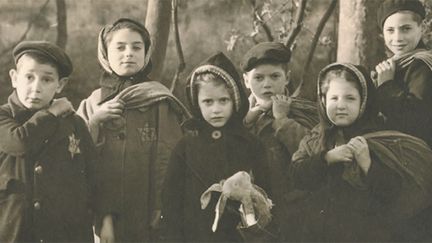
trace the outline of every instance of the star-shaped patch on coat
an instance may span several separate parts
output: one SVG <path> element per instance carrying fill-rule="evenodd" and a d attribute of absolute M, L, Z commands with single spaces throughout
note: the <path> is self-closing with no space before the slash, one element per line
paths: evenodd
<path fill-rule="evenodd" d="M 71 154 L 71 158 L 73 159 L 76 154 L 80 154 L 81 152 L 79 147 L 80 139 L 78 139 L 74 136 L 76 135 L 72 133 L 69 137 L 69 144 L 68 149 Z"/>

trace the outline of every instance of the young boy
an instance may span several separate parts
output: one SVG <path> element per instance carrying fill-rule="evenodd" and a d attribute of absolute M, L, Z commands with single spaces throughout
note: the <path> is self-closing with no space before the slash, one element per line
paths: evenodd
<path fill-rule="evenodd" d="M 76 115 L 70 102 L 65 98 L 53 99 L 54 95 L 60 92 L 68 82 L 68 77 L 72 71 L 72 63 L 64 51 L 51 43 L 40 41 L 25 41 L 17 45 L 13 51 L 16 68 L 9 71 L 14 91 L 9 97 L 8 103 L 0 107 L 0 242 L 14 242 L 18 241 L 31 242 L 37 241 L 58 242 L 93 242 L 93 237 L 89 195 L 91 191 L 89 180 L 93 176 L 94 146 L 84 121 Z"/>
<path fill-rule="evenodd" d="M 270 168 L 273 197 L 275 203 L 274 212 L 276 219 L 281 225 L 282 237 L 290 241 L 299 241 L 298 235 L 300 235 L 299 208 L 294 204 L 306 196 L 303 192 L 293 190 L 287 173 L 292 154 L 297 150 L 299 142 L 303 137 L 317 122 L 317 115 L 315 111 L 313 122 L 306 122 L 307 120 L 293 114 L 291 107 L 292 98 L 287 97 L 286 86 L 288 82 L 287 72 L 291 54 L 290 50 L 280 43 L 270 42 L 263 42 L 251 48 L 244 56 L 242 66 L 245 85 L 251 92 L 249 110 L 244 120 L 245 125 L 249 128 L 252 133 L 259 137 L 265 146 Z M 311 101 L 312 110 L 316 111 Z"/>
<path fill-rule="evenodd" d="M 432 56 L 431 52 L 425 49 L 425 44 L 421 41 L 422 35 L 422 21 L 425 16 L 425 10 L 422 4 L 416 0 L 385 0 L 377 11 L 378 23 L 383 32 L 386 48 L 390 54 L 390 58 L 378 64 L 375 68 L 378 75 L 376 82 L 378 93 L 378 103 L 385 118 L 389 129 L 401 131 L 418 137 L 424 140 L 430 145 L 432 145 L 432 112 L 430 112 L 432 105 Z"/>

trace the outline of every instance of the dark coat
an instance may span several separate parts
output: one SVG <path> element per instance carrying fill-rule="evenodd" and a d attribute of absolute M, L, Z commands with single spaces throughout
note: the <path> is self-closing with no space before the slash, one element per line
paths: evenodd
<path fill-rule="evenodd" d="M 125 109 L 120 120 L 107 122 L 99 126 L 97 144 L 101 161 L 96 178 L 99 184 L 96 200 L 97 219 L 96 224 L 96 233 L 99 235 L 102 218 L 110 213 L 114 216 L 115 234 L 116 240 L 123 241 L 149 241 L 157 239 L 157 228 L 151 228 L 152 219 L 161 208 L 160 196 L 167 166 L 171 151 L 182 135 L 182 130 L 180 126 L 182 115 L 175 110 L 165 98 L 143 104 L 146 97 L 137 97 L 137 101 L 141 98 L 142 104 Z M 147 78 L 141 74 L 128 78 L 124 78 L 104 73 L 101 82 L 101 89 L 97 89 L 86 99 L 82 101 L 78 110 L 79 114 L 87 121 L 92 117 L 94 111 L 98 109 L 99 105 L 113 98 L 120 92 L 133 85 L 146 82 Z M 149 90 L 146 90 L 148 95 L 158 92 L 157 87 L 166 89 L 159 83 L 152 81 L 148 81 Z M 132 95 L 145 96 L 144 92 Z M 90 128 L 91 133 L 95 132 Z"/>
<path fill-rule="evenodd" d="M 250 131 L 259 138 L 265 148 L 269 169 L 274 206 L 272 210 L 275 219 L 280 229 L 279 235 L 281 240 L 286 241 L 297 241 L 301 240 L 301 234 L 304 205 L 304 201 L 308 196 L 308 192 L 297 190 L 293 187 L 293 184 L 288 172 L 291 161 L 292 154 L 296 151 L 301 140 L 316 123 L 312 124 L 303 124 L 294 119 L 292 113 L 287 117 L 279 119 L 274 118 L 271 111 L 269 111 L 260 115 L 256 121 L 248 126 Z M 317 120 L 317 115 L 315 111 L 315 117 Z"/>
<path fill-rule="evenodd" d="M 222 53 L 218 53 L 205 61 L 193 72 L 186 88 L 186 92 L 190 107 L 194 117 L 185 124 L 185 128 L 189 131 L 187 135 L 181 139 L 172 153 L 163 190 L 163 207 L 164 235 L 168 241 L 181 242 L 235 242 L 242 241 L 241 235 L 237 232 L 236 228 L 240 221 L 239 208 L 239 202 L 229 201 L 218 225 L 218 230 L 214 234 L 211 229 L 215 214 L 215 207 L 220 194 L 213 192 L 210 203 L 205 210 L 201 210 L 200 201 L 201 194 L 208 189 L 211 185 L 229 177 L 239 171 L 252 172 L 255 179 L 254 183 L 266 190 L 271 195 L 268 179 L 269 175 L 265 152 L 262 145 L 257 138 L 250 134 L 242 124 L 242 120 L 248 109 L 248 101 L 239 76 L 230 60 Z M 210 72 L 223 79 L 233 97 L 233 113 L 225 125 L 219 128 L 215 128 L 205 121 L 201 114 L 197 99 L 198 91 L 193 79 L 194 74 Z"/>
<path fill-rule="evenodd" d="M 93 182 L 96 158 L 95 148 L 85 123 L 79 116 L 73 115 L 63 118 L 56 117 L 45 110 L 32 112 L 24 108 L 18 100 L 15 91 L 9 98 L 9 103 L 4 105 L 0 109 L 0 242 L 16 241 L 75 242 L 93 242 L 91 203 L 91 196 L 94 192 L 94 186 Z"/>
<path fill-rule="evenodd" d="M 432 72 L 430 67 L 423 61 L 419 59 L 415 59 L 411 64 L 406 67 L 402 67 L 398 65 L 395 74 L 394 79 L 386 82 L 379 86 L 377 90 L 378 94 L 378 104 L 380 105 L 381 111 L 385 116 L 388 129 L 396 130 L 424 139 L 431 147 L 432 143 L 432 92 Z"/>
<path fill-rule="evenodd" d="M 374 105 L 374 87 L 364 69 L 348 64 L 331 64 L 321 72 L 318 87 L 320 91 L 320 84 L 326 71 L 331 69 L 344 67 L 357 76 L 360 85 L 362 98 L 361 111 L 356 121 L 348 127 L 338 128 L 331 123 L 325 112 L 325 106 L 321 99 L 323 94 L 319 93 L 319 110 L 321 122 L 310 134 L 304 137 L 300 144 L 299 149 L 293 156 L 291 170 L 296 188 L 312 191 L 313 195 L 307 203 L 308 210 L 305 216 L 305 224 L 303 241 L 338 241 L 347 242 L 358 241 L 362 242 L 375 241 L 389 241 L 391 237 L 390 229 L 381 214 L 390 203 L 395 200 L 401 188 L 401 177 L 371 152 L 370 154 L 372 163 L 366 176 L 361 171 L 360 178 L 365 187 L 357 187 L 350 183 L 343 175 L 350 166 L 340 163 L 328 165 L 324 158 L 325 153 L 335 147 L 337 133 L 342 135 L 345 142 L 356 136 L 360 136 L 366 133 L 376 131 L 379 127 L 376 121 L 377 111 Z"/>
<path fill-rule="evenodd" d="M 201 194 L 211 185 L 229 177 L 239 171 L 252 172 L 256 184 L 269 191 L 267 167 L 265 163 L 265 153 L 261 143 L 240 126 L 220 129 L 215 129 L 203 123 L 199 128 L 186 136 L 178 143 L 171 156 L 163 192 L 163 217 L 165 234 L 168 241 L 181 242 L 236 242 L 242 239 L 235 229 L 240 220 L 238 212 L 239 204 L 230 200 L 215 233 L 210 230 L 215 216 L 215 207 L 220 194 L 214 192 L 210 202 L 205 210 L 201 210 L 200 201 Z M 215 138 L 213 134 L 221 131 L 221 138 Z"/>

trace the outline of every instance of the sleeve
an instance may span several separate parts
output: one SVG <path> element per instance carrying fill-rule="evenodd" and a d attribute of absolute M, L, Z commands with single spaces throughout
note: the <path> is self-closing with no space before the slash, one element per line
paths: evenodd
<path fill-rule="evenodd" d="M 327 175 L 327 165 L 324 158 L 325 152 L 321 151 L 312 152 L 309 144 L 316 142 L 316 144 L 318 137 L 316 134 L 310 133 L 301 140 L 298 150 L 294 153 L 292 157 L 292 161 L 290 167 L 290 175 L 293 181 L 294 187 L 299 189 L 306 190 L 313 190 L 317 189 L 324 184 L 325 179 Z"/>
<path fill-rule="evenodd" d="M 182 130 L 179 119 L 178 115 L 169 106 L 167 102 L 163 102 L 159 104 L 158 138 L 157 153 L 156 162 L 154 167 L 155 183 L 155 190 L 156 194 L 154 200 L 155 209 L 160 211 L 161 207 L 161 195 L 163 183 L 165 178 L 170 156 L 172 151 L 182 136 Z"/>
<path fill-rule="evenodd" d="M 429 136 L 429 134 L 422 134 L 425 128 L 429 126 L 432 121 L 432 112 L 430 112 L 430 107 L 432 104 L 432 72 L 428 66 L 421 60 L 415 60 L 409 67 L 402 82 L 395 82 L 395 80 L 391 80 L 378 87 L 378 102 L 381 106 L 381 109 L 384 114 L 390 121 L 398 124 L 403 131 L 408 132 L 420 137 Z"/>
<path fill-rule="evenodd" d="M 46 110 L 37 111 L 32 117 L 22 124 L 18 123 L 6 110 L 0 110 L 0 147 L 5 153 L 16 156 L 20 156 L 38 151 L 48 140 L 55 132 L 58 125 L 58 121 L 56 117 Z"/>
<path fill-rule="evenodd" d="M 284 144 L 285 147 L 291 155 L 297 150 L 300 142 L 303 137 L 307 134 L 309 130 L 297 122 L 293 119 L 286 117 L 274 120 L 272 126 L 275 131 L 275 136 L 280 142 Z"/>
<path fill-rule="evenodd" d="M 164 182 L 162 193 L 162 237 L 168 242 L 180 242 L 184 239 L 183 235 L 182 224 L 179 222 L 183 222 L 183 211 L 184 207 L 183 205 L 184 199 L 183 199 L 185 187 L 185 168 L 186 170 L 185 162 L 186 158 L 185 153 L 184 139 L 177 144 L 177 145 L 172 152 L 166 174 L 166 179 Z"/>
<path fill-rule="evenodd" d="M 387 205 L 391 202 L 395 200 L 401 190 L 402 186 L 402 179 L 400 175 L 395 171 L 391 169 L 383 163 L 379 161 L 377 157 L 371 154 L 371 159 L 372 161 L 371 166 L 365 179 L 369 186 L 371 190 L 372 196 L 379 202 L 383 205 Z"/>
<path fill-rule="evenodd" d="M 95 91 L 86 99 L 82 100 L 77 110 L 77 114 L 84 120 L 87 126 L 90 133 L 92 139 L 98 149 L 100 149 L 105 142 L 104 136 L 100 133 L 100 124 L 95 124 L 90 122 L 91 119 L 94 113 L 97 108 L 97 103 L 99 99 L 100 93 L 100 89 L 99 89 Z"/>

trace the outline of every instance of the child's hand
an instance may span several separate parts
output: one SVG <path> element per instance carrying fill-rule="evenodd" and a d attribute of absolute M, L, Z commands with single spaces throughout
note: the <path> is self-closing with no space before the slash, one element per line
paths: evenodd
<path fill-rule="evenodd" d="M 365 174 L 367 174 L 371 164 L 371 160 L 367 142 L 364 137 L 358 136 L 353 138 L 349 141 L 347 145 L 351 148 L 354 154 L 354 157 L 358 164 Z"/>
<path fill-rule="evenodd" d="M 272 96 L 273 105 L 272 108 L 273 115 L 275 119 L 279 119 L 285 117 L 287 117 L 288 113 L 289 113 L 290 107 L 292 100 L 288 97 L 284 95 L 274 95 L 276 96 Z"/>
<path fill-rule="evenodd" d="M 100 236 L 100 243 L 113 243 L 115 242 L 114 231 L 113 220 L 111 215 L 106 215 L 103 220 L 102 225 Z"/>
<path fill-rule="evenodd" d="M 100 106 L 95 112 L 91 118 L 91 122 L 97 124 L 108 121 L 109 120 L 119 118 L 121 117 L 124 109 L 124 102 L 120 100 L 110 100 Z"/>
<path fill-rule="evenodd" d="M 47 111 L 51 113 L 55 116 L 57 117 L 62 116 L 60 117 L 65 117 L 74 112 L 74 111 L 73 107 L 71 103 L 67 98 L 63 97 L 64 98 L 54 99 L 53 101 L 49 107 L 48 106 Z"/>
<path fill-rule="evenodd" d="M 325 159 L 329 165 L 332 164 L 342 162 L 352 162 L 352 161 L 354 157 L 353 152 L 349 146 L 345 145 L 342 145 L 328 151 L 325 155 Z"/>
<path fill-rule="evenodd" d="M 252 108 L 253 109 L 258 109 L 264 112 L 266 112 L 272 107 L 273 101 L 272 99 L 265 101 L 261 101 L 261 102 L 257 104 L 258 105 Z"/>
<path fill-rule="evenodd" d="M 376 65 L 375 69 L 377 73 L 377 87 L 388 81 L 393 80 L 394 78 L 396 67 L 395 61 L 394 60 L 390 58 Z"/>

